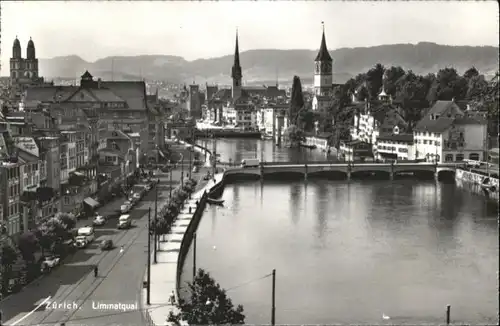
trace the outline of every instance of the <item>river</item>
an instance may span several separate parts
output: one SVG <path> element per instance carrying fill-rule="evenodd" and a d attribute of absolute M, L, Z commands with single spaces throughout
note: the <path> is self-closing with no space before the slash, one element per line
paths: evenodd
<path fill-rule="evenodd" d="M 274 268 L 277 272 L 276 303 L 276 324 L 285 324 L 382 323 L 402 324 L 443 323 L 445 319 L 445 306 L 451 304 L 451 321 L 475 324 L 496 324 L 498 313 L 498 243 L 497 204 L 449 183 L 411 180 L 379 181 L 337 181 L 312 179 L 307 182 L 293 181 L 237 182 L 226 186 L 223 196 L 225 207 L 208 207 L 201 220 L 197 234 L 197 267 L 207 269 L 228 293 L 234 303 L 244 305 L 247 324 L 269 324 L 271 316 L 271 277 L 266 277 Z M 255 153 L 255 147 L 262 148 L 266 159 L 304 158 L 306 154 L 293 154 L 287 149 L 275 149 L 271 142 L 232 140 L 218 141 L 217 148 L 223 162 L 228 158 L 238 161 Z M 184 267 L 183 284 L 192 278 L 192 253 L 188 253 Z M 312 159 L 317 160 L 325 154 L 318 151 Z M 389 320 L 382 319 L 383 314 L 389 316 Z"/>

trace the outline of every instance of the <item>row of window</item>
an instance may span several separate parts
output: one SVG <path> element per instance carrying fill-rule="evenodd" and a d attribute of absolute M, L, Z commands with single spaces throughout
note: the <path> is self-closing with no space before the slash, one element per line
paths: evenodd
<path fill-rule="evenodd" d="M 408 149 L 403 147 L 398 148 L 398 149 L 394 146 L 388 146 L 382 145 L 377 147 L 381 150 L 393 151 L 394 153 L 396 150 L 401 153 L 408 153 Z"/>
<path fill-rule="evenodd" d="M 463 154 L 460 153 L 455 155 L 455 160 L 453 154 L 446 154 L 445 157 L 445 161 L 448 162 L 459 161 L 463 161 L 465 157 L 464 154 Z M 468 156 L 470 160 L 478 161 L 480 159 L 480 155 L 477 153 L 470 153 Z"/>
<path fill-rule="evenodd" d="M 17 167 L 9 168 L 8 171 L 8 179 L 19 178 L 20 174 L 20 168 L 18 165 Z"/>
<path fill-rule="evenodd" d="M 424 140 L 418 139 L 417 142 L 417 144 L 432 145 L 436 146 L 440 146 L 441 144 L 441 142 L 440 141 Z"/>
<path fill-rule="evenodd" d="M 415 135 L 418 136 L 429 137 L 433 137 L 437 138 L 441 136 L 442 135 L 438 133 L 424 132 L 416 132 Z"/>
<path fill-rule="evenodd" d="M 8 207 L 8 217 L 10 217 L 18 214 L 20 210 L 19 209 L 19 204 L 17 201 L 16 203 L 10 204 Z"/>
<path fill-rule="evenodd" d="M 39 181 L 39 176 L 34 174 L 31 174 L 24 178 L 24 186 L 27 186 L 38 185 Z"/>
<path fill-rule="evenodd" d="M 8 221 L 7 226 L 7 232 L 9 235 L 13 235 L 18 233 L 22 231 L 22 227 L 20 223 L 20 219 L 18 218 L 11 220 Z"/>
<path fill-rule="evenodd" d="M 10 185 L 9 190 L 9 197 L 12 197 L 19 196 L 20 192 L 20 184 L 18 183 L 16 184 L 14 184 Z"/>

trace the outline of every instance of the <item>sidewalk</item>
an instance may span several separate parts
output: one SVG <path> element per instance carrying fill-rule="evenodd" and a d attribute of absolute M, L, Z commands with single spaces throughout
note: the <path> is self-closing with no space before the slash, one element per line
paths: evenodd
<path fill-rule="evenodd" d="M 202 196 L 204 191 L 208 190 L 216 184 L 222 181 L 223 173 L 215 175 L 216 183 L 211 180 L 201 189 L 197 191 L 192 195 L 192 199 L 187 200 L 184 208 L 177 218 L 170 233 L 166 237 L 166 241 L 159 242 L 159 250 L 157 253 L 157 263 L 151 265 L 151 282 L 150 305 L 146 305 L 146 288 L 142 292 L 142 302 L 147 319 L 152 326 L 169 326 L 174 324 L 167 321 L 168 316 L 171 311 L 175 314 L 179 312 L 179 309 L 169 303 L 170 294 L 174 291 L 176 298 L 176 302 L 178 301 L 177 284 L 177 273 L 179 254 L 182 240 L 194 214 L 196 203 Z M 192 214 L 189 213 L 189 207 L 192 207 Z M 147 273 L 144 279 L 147 280 Z"/>

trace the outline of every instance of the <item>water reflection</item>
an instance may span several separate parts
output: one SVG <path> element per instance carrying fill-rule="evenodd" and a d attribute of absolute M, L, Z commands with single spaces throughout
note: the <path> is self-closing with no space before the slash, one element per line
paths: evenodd
<path fill-rule="evenodd" d="M 273 268 L 278 270 L 277 315 L 279 324 L 381 323 L 381 312 L 391 315 L 393 324 L 411 322 L 415 324 L 434 323 L 443 319 L 443 308 L 448 303 L 452 305 L 453 321 L 475 324 L 488 323 L 496 319 L 498 306 L 497 292 L 498 284 L 498 229 L 492 221 L 496 221 L 496 210 L 488 206 L 486 200 L 440 183 L 409 180 L 361 182 L 348 182 L 320 180 L 310 180 L 306 182 L 250 182 L 227 185 L 223 196 L 229 208 L 213 209 L 202 218 L 198 231 L 199 266 L 214 272 L 214 277 L 226 288 L 255 278 Z M 270 282 L 256 282 L 230 293 L 233 301 L 244 305 L 248 324 L 269 323 Z M 211 212 L 218 215 L 218 224 L 210 217 Z M 227 218 L 227 210 L 239 218 Z M 192 272 L 184 265 L 187 276 Z M 217 251 L 210 249 L 217 244 Z"/>
<path fill-rule="evenodd" d="M 315 213 L 317 222 L 316 230 L 318 237 L 318 239 L 323 240 L 323 237 L 327 229 L 327 224 L 328 214 L 334 213 L 328 209 L 328 188 L 326 182 L 318 182 L 316 185 L 315 197 L 316 197 Z"/>
<path fill-rule="evenodd" d="M 301 203 L 300 199 L 302 192 L 303 186 L 299 183 L 294 183 L 290 188 L 290 198 L 291 212 L 290 216 L 293 223 L 295 225 L 297 224 L 300 218 L 301 210 Z"/>
<path fill-rule="evenodd" d="M 197 143 L 206 147 L 213 151 L 215 149 L 220 156 L 220 160 L 224 162 L 232 161 L 238 163 L 243 159 L 256 158 L 265 161 L 280 161 L 278 162 L 290 161 L 294 162 L 299 161 L 330 161 L 335 159 L 335 156 L 327 154 L 318 150 L 311 150 L 303 148 L 295 148 L 277 147 L 274 142 L 255 139 L 225 139 L 207 140 L 202 139 L 197 141 Z"/>

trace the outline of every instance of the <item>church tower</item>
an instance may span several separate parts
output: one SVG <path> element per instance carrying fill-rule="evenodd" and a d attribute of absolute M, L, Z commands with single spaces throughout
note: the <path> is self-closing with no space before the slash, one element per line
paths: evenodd
<path fill-rule="evenodd" d="M 316 96 L 327 96 L 331 95 L 333 79 L 332 78 L 332 59 L 327 49 L 325 37 L 324 25 L 322 22 L 323 26 L 323 30 L 321 43 L 320 48 L 315 60 L 314 81 L 314 91 Z"/>
<path fill-rule="evenodd" d="M 233 63 L 231 76 L 233 80 L 232 87 L 232 98 L 235 99 L 239 97 L 240 97 L 241 93 L 242 85 L 242 70 L 240 64 L 239 52 L 238 35 L 238 31 L 236 31 L 236 41 L 234 59 L 234 63 Z"/>
<path fill-rule="evenodd" d="M 24 64 L 21 53 L 21 47 L 19 39 L 18 39 L 16 35 L 16 39 L 14 41 L 12 51 L 12 56 L 10 60 L 10 76 L 13 83 L 15 83 L 15 81 L 23 76 L 23 71 L 24 69 L 23 64 Z"/>
<path fill-rule="evenodd" d="M 30 39 L 27 46 L 27 56 L 25 62 L 25 77 L 29 78 L 30 79 L 37 79 L 38 77 L 38 60 L 36 57 L 35 47 L 34 43 L 31 38 Z"/>

